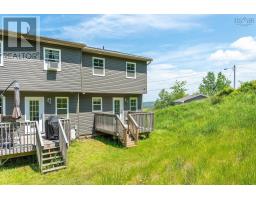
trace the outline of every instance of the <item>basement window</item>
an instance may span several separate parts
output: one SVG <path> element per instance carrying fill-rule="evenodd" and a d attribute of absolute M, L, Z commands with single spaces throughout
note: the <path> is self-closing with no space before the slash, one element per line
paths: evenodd
<path fill-rule="evenodd" d="M 69 116 L 69 98 L 67 97 L 56 97 L 56 115 L 59 115 L 57 116 L 68 118 Z"/>
<path fill-rule="evenodd" d="M 137 111 L 138 110 L 138 106 L 137 97 L 131 97 L 130 100 L 130 111 Z"/>
<path fill-rule="evenodd" d="M 126 78 L 132 78 L 136 79 L 136 63 L 128 62 L 126 62 Z"/>
<path fill-rule="evenodd" d="M 92 112 L 102 112 L 102 97 L 92 97 Z"/>
<path fill-rule="evenodd" d="M 93 75 L 100 76 L 105 76 L 105 60 L 106 59 L 102 58 L 93 57 L 92 61 L 93 71 Z"/>

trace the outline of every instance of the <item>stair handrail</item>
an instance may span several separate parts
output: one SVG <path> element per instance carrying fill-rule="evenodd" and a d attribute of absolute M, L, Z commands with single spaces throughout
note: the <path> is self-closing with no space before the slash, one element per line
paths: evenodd
<path fill-rule="evenodd" d="M 128 130 L 124 123 L 120 118 L 119 115 L 115 114 L 116 122 L 116 132 L 118 128 L 117 125 L 118 127 L 118 123 L 121 124 L 122 127 L 124 131 L 122 132 L 123 136 L 122 134 L 124 141 L 123 142 L 125 145 L 127 141 L 127 137 L 128 135 L 127 134 Z"/>
<path fill-rule="evenodd" d="M 36 136 L 36 146 L 37 158 L 39 166 L 40 172 L 42 172 L 42 163 L 43 155 L 42 155 L 43 153 L 44 145 L 42 136 L 39 130 L 39 125 L 37 121 L 35 122 L 36 128 L 35 134 Z"/>
<path fill-rule="evenodd" d="M 67 165 L 67 151 L 69 144 L 68 139 L 67 139 L 65 131 L 61 122 L 61 119 L 58 120 L 59 126 L 59 141 L 60 149 L 64 162 L 65 165 Z"/>
<path fill-rule="evenodd" d="M 131 134 L 134 138 L 135 139 L 135 143 L 137 143 L 139 139 L 139 131 L 140 127 L 139 126 L 130 113 L 127 114 L 128 120 L 128 132 L 131 133 Z M 135 127 L 135 132 L 130 126 L 133 125 L 131 126 Z"/>

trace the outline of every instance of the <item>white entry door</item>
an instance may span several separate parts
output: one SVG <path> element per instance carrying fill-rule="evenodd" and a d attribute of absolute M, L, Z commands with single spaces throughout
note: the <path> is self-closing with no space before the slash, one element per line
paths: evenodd
<path fill-rule="evenodd" d="M 25 97 L 25 121 L 37 121 L 39 125 L 39 131 L 42 132 L 43 132 L 44 128 L 43 127 L 44 107 L 44 97 Z"/>
<path fill-rule="evenodd" d="M 116 97 L 114 98 L 113 99 L 113 113 L 119 115 L 120 118 L 123 122 L 124 120 L 124 98 L 120 97 Z"/>

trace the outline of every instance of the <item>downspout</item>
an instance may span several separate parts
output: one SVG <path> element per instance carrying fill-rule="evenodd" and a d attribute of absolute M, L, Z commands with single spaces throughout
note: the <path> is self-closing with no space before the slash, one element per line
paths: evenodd
<path fill-rule="evenodd" d="M 80 111 L 79 113 L 80 107 L 80 94 L 78 91 L 77 96 L 77 112 L 76 110 L 77 114 L 77 124 L 78 122 L 77 127 L 77 134 L 79 137 L 80 133 L 79 134 L 80 126 Z"/>
<path fill-rule="evenodd" d="M 78 124 L 77 131 L 79 137 L 80 135 L 80 93 L 82 92 L 83 88 L 83 81 L 82 76 L 83 78 L 82 73 L 82 61 L 83 57 L 82 59 L 83 53 L 83 49 L 81 48 L 80 54 L 81 52 L 80 61 L 80 92 L 78 92 L 77 97 L 78 98 L 77 103 L 77 110 L 78 120 Z"/>

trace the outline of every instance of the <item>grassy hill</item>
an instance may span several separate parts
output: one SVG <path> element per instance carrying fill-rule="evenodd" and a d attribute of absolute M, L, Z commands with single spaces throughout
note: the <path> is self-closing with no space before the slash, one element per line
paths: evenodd
<path fill-rule="evenodd" d="M 60 171 L 44 175 L 40 175 L 37 171 L 37 165 L 24 161 L 10 162 L 7 166 L 0 168 L 0 184 L 256 184 L 256 96 L 255 92 L 251 92 L 243 93 L 235 92 L 236 94 L 225 97 L 213 104 L 208 99 L 201 101 L 188 104 L 171 107 L 161 110 L 156 111 L 156 129 L 151 135 L 149 139 L 141 140 L 137 147 L 128 149 L 123 148 L 117 143 L 105 138 L 98 138 L 95 140 L 83 140 L 72 143 L 69 153 L 69 167 L 65 170 Z"/>

